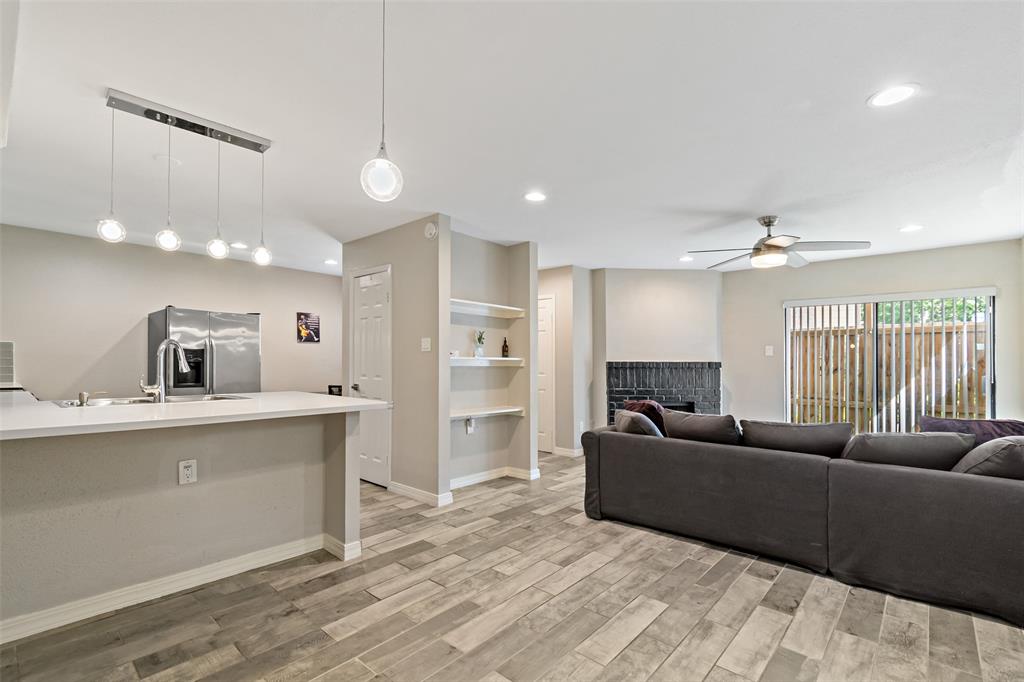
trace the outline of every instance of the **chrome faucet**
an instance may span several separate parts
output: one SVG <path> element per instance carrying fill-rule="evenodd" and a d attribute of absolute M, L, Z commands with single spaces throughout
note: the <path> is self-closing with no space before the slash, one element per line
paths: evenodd
<path fill-rule="evenodd" d="M 179 342 L 173 339 L 166 339 L 159 344 L 156 353 L 156 385 L 146 385 L 143 379 L 140 379 L 140 389 L 148 395 L 152 396 L 155 403 L 166 403 L 166 368 L 165 355 L 168 347 L 172 347 L 176 352 L 180 371 L 189 372 L 190 368 L 182 346 Z"/>

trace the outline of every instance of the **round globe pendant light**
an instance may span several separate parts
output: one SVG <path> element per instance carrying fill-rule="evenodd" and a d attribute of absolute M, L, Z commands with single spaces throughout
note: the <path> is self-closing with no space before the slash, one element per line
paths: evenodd
<path fill-rule="evenodd" d="M 377 156 L 371 159 L 363 166 L 360 178 L 363 190 L 371 198 L 380 202 L 388 202 L 394 200 L 401 193 L 403 186 L 403 178 L 400 168 L 387 156 L 385 141 L 385 66 L 386 44 L 386 0 L 382 0 L 382 47 L 381 90 L 381 140 Z"/>
<path fill-rule="evenodd" d="M 215 259 L 225 259 L 229 254 L 230 248 L 227 242 L 221 238 L 220 212 L 221 198 L 221 142 L 217 141 L 217 202 L 216 225 L 216 234 L 214 238 L 207 242 L 206 249 L 208 255 Z"/>
<path fill-rule="evenodd" d="M 171 135 L 173 128 L 173 119 L 168 118 L 167 122 L 168 126 L 167 176 L 167 220 L 166 227 L 156 234 L 155 238 L 157 246 L 166 251 L 175 251 L 181 248 L 182 242 L 181 238 L 172 227 L 171 218 Z"/>
<path fill-rule="evenodd" d="M 261 161 L 260 168 L 260 241 L 259 246 L 254 249 L 251 255 L 252 261 L 259 266 L 267 266 L 271 264 L 273 256 L 270 250 L 265 246 L 264 237 L 264 204 L 265 158 L 262 152 L 259 157 Z"/>
<path fill-rule="evenodd" d="M 115 109 L 111 107 L 111 145 L 109 214 L 107 218 L 100 219 L 97 223 L 97 234 L 102 240 L 112 243 L 117 243 L 125 240 L 127 232 L 123 225 L 114 217 L 114 141 L 115 123 L 114 119 Z"/>

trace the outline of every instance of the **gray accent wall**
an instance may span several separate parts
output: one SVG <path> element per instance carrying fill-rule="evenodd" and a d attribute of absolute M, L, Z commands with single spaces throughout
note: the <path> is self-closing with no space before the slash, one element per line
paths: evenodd
<path fill-rule="evenodd" d="M 147 367 L 147 314 L 168 305 L 216 311 L 261 313 L 262 387 L 265 391 L 295 390 L 326 391 L 328 385 L 342 381 L 342 278 L 276 267 L 262 268 L 248 262 L 232 260 L 216 261 L 206 256 L 180 252 L 171 253 L 133 244 L 110 244 L 97 239 L 5 225 L 0 226 L 0 339 L 16 343 L 18 381 L 42 399 L 65 399 L 77 396 L 79 391 L 106 391 L 117 396 L 141 395 L 137 383 Z M 295 337 L 295 313 L 301 311 L 321 314 L 321 344 L 297 344 Z"/>

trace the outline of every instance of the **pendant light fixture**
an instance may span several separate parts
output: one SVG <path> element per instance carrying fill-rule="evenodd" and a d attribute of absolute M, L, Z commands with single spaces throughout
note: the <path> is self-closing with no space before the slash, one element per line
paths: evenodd
<path fill-rule="evenodd" d="M 115 110 L 111 107 L 111 150 L 110 173 L 110 204 L 108 217 L 99 220 L 97 224 L 97 233 L 102 240 L 112 243 L 117 243 L 125 240 L 127 233 L 124 227 L 114 216 L 114 165 L 115 157 L 114 152 Z"/>
<path fill-rule="evenodd" d="M 165 229 L 157 233 L 155 238 L 157 246 L 166 251 L 176 251 L 181 247 L 182 241 L 180 237 L 172 227 L 171 220 L 171 134 L 174 126 L 171 123 L 171 119 L 168 119 L 168 138 L 167 161 L 167 221 Z"/>
<path fill-rule="evenodd" d="M 385 64 L 386 42 L 386 0 L 382 0 L 382 47 L 381 90 L 381 139 L 378 155 L 366 163 L 363 168 L 360 177 L 363 190 L 371 198 L 380 202 L 388 202 L 394 200 L 401 193 L 403 186 L 403 176 L 397 165 L 388 158 L 385 143 Z"/>
<path fill-rule="evenodd" d="M 221 236 L 221 142 L 217 141 L 217 200 L 216 223 L 216 234 L 214 238 L 207 242 L 206 249 L 208 255 L 215 259 L 225 259 L 229 254 L 230 248 L 228 244 Z"/>
<path fill-rule="evenodd" d="M 261 152 L 260 157 L 261 162 L 260 166 L 260 216 L 259 220 L 260 228 L 260 241 L 259 246 L 254 249 L 251 255 L 252 261 L 259 266 L 268 266 L 272 261 L 272 254 L 269 249 L 265 246 L 264 237 L 264 192 L 265 170 L 265 158 Z"/>

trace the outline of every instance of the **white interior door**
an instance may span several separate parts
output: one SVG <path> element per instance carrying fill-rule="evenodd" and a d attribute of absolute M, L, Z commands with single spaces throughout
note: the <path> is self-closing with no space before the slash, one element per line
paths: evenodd
<path fill-rule="evenodd" d="M 352 396 L 391 401 L 391 329 L 390 272 L 388 268 L 354 277 L 352 296 L 353 347 L 350 352 L 352 360 L 352 383 L 350 387 Z M 359 433 L 360 479 L 386 487 L 390 482 L 391 409 L 361 412 Z"/>
<path fill-rule="evenodd" d="M 538 375 L 537 379 L 538 395 L 538 450 L 546 452 L 553 452 L 555 441 L 555 397 L 554 393 L 555 383 L 555 356 L 554 297 L 538 297 Z"/>

